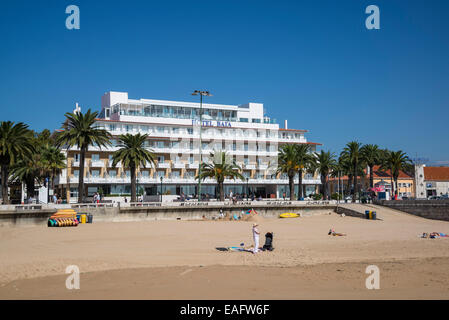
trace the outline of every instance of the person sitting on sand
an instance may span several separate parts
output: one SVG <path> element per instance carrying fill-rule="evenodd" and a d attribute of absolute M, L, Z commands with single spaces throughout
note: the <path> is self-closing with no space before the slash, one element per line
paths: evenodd
<path fill-rule="evenodd" d="M 339 233 L 335 232 L 335 231 L 334 229 L 330 229 L 328 233 L 328 235 L 337 236 L 345 236 L 347 235 L 343 233 Z"/>
<path fill-rule="evenodd" d="M 273 241 L 273 232 L 267 232 L 265 236 L 265 243 L 262 249 L 264 251 L 266 250 L 273 251 L 274 249 L 272 245 Z"/>

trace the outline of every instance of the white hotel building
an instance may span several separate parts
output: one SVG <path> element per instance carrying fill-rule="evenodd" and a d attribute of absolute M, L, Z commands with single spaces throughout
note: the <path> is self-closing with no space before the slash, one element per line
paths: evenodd
<path fill-rule="evenodd" d="M 198 181 L 194 179 L 198 172 L 200 131 L 199 120 L 200 103 L 144 99 L 129 99 L 127 92 L 107 92 L 102 96 L 100 114 L 96 124 L 113 134 L 112 146 L 106 149 L 95 146 L 89 147 L 85 162 L 85 180 L 87 197 L 100 190 L 105 195 L 117 195 L 130 194 L 130 170 L 119 165 L 112 167 L 112 153 L 118 149 L 118 136 L 127 133 L 135 134 L 140 133 L 149 135 L 145 147 L 149 148 L 156 154 L 157 162 L 155 166 L 140 167 L 137 176 L 139 189 L 149 196 L 159 194 L 162 187 L 163 194 L 180 195 L 182 191 L 185 195 L 196 196 Z M 319 143 L 308 142 L 305 137 L 306 130 L 281 129 L 277 123 L 264 114 L 263 103 L 249 103 L 241 105 L 224 105 L 203 103 L 201 135 L 202 147 L 202 162 L 210 161 L 210 153 L 214 150 L 226 150 L 242 168 L 245 181 L 237 180 L 225 180 L 225 195 L 231 191 L 235 194 L 253 193 L 264 198 L 281 198 L 284 192 L 289 196 L 287 175 L 276 174 L 278 147 L 283 144 L 311 144 L 313 152 Z M 79 154 L 77 148 L 67 149 L 67 168 L 63 170 L 57 182 L 57 192 L 70 202 L 76 201 L 79 170 Z M 319 177 L 306 173 L 303 178 L 306 194 L 314 193 L 320 182 Z M 216 184 L 214 180 L 205 179 L 201 185 L 202 195 L 208 194 L 212 199 L 216 194 Z"/>

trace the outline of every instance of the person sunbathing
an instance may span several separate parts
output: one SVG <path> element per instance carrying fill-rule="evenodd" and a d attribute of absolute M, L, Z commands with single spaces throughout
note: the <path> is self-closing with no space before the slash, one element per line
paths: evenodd
<path fill-rule="evenodd" d="M 424 238 L 430 238 L 432 239 L 440 237 L 449 237 L 449 234 L 446 234 L 438 232 L 432 232 L 430 233 L 423 233 L 421 237 Z"/>
<path fill-rule="evenodd" d="M 343 233 L 339 233 L 335 232 L 335 231 L 334 229 L 330 229 L 328 233 L 328 235 L 337 236 L 345 236 L 347 235 Z"/>

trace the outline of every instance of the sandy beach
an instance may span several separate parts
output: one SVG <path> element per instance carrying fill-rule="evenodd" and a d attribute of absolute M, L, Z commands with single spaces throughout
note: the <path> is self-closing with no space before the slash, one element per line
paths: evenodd
<path fill-rule="evenodd" d="M 377 215 L 381 220 L 371 221 L 353 217 L 342 217 L 330 211 L 315 215 L 291 219 L 271 219 L 257 218 L 262 236 L 260 241 L 263 246 L 265 232 L 274 231 L 274 251 L 254 254 L 247 252 L 225 252 L 216 249 L 240 244 L 251 245 L 251 221 L 154 221 L 86 224 L 73 228 L 23 227 L 19 228 L 7 227 L 0 228 L 0 299 L 449 299 L 449 238 L 421 239 L 418 234 L 435 231 L 449 233 L 449 222 L 424 219 L 389 209 L 376 207 Z M 68 265 L 77 265 L 81 272 L 80 290 L 68 290 L 65 285 L 66 277 L 65 270 Z M 378 265 L 380 272 L 380 290 L 368 290 L 365 286 L 367 265 Z M 335 237 L 326 235 L 331 227 L 337 231 L 346 233 L 347 237 Z"/>

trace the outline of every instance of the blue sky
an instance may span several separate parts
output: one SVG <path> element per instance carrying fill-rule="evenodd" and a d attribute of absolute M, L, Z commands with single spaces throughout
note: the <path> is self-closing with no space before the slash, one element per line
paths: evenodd
<path fill-rule="evenodd" d="M 206 100 L 211 103 L 238 104 L 249 102 L 264 103 L 267 113 L 281 124 L 288 118 L 290 128 L 311 130 L 307 137 L 310 141 L 323 143 L 323 149 L 339 152 L 345 143 L 354 139 L 364 143 L 373 143 L 392 149 L 402 149 L 410 154 L 443 162 L 449 160 L 449 113 L 448 109 L 449 93 L 449 1 L 371 0 L 317 1 L 131 1 L 70 1 L 56 0 L 25 1 L 2 1 L 0 13 L 0 68 L 2 76 L 0 82 L 0 120 L 24 121 L 36 130 L 59 128 L 65 112 L 72 111 L 76 101 L 84 108 L 99 109 L 101 94 L 110 90 L 129 92 L 130 97 L 196 101 L 190 94 L 195 89 L 209 90 L 215 95 Z M 81 30 L 65 29 L 65 8 L 72 4 L 80 6 Z M 366 30 L 365 25 L 365 7 L 375 3 L 380 9 L 380 30 Z"/>

